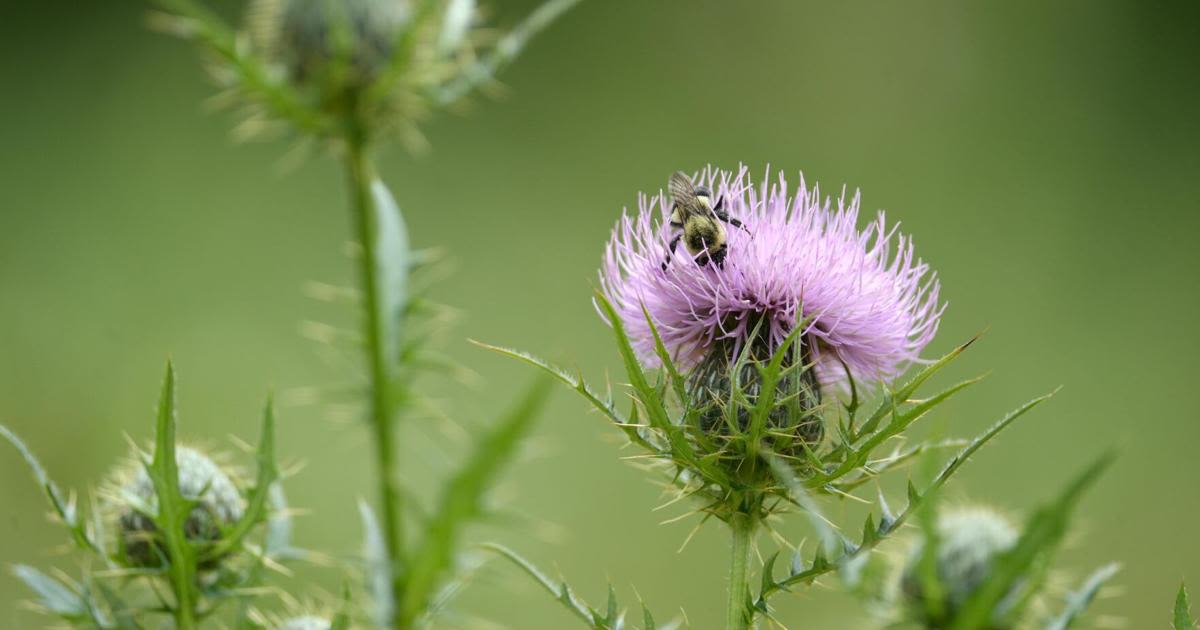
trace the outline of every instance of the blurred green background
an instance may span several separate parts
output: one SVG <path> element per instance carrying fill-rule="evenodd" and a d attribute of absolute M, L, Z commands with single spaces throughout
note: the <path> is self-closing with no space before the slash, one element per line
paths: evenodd
<path fill-rule="evenodd" d="M 657 189 L 673 169 L 772 165 L 820 182 L 827 191 L 861 187 L 867 211 L 885 207 L 940 272 L 950 306 L 931 356 L 989 327 L 953 376 L 992 371 L 987 382 L 948 405 L 928 426 L 969 435 L 1032 396 L 1063 385 L 1061 395 L 1023 420 L 969 465 L 953 487 L 954 500 L 986 499 L 1019 516 L 1055 493 L 1062 482 L 1103 449 L 1117 447 L 1119 462 L 1082 506 L 1073 538 L 1058 562 L 1071 582 L 1108 559 L 1123 562 L 1119 597 L 1099 602 L 1100 624 L 1121 620 L 1134 629 L 1163 627 L 1180 578 L 1200 584 L 1199 418 L 1195 401 L 1200 211 L 1200 3 L 880 2 L 844 3 L 588 0 L 535 43 L 504 78 L 510 94 L 437 119 L 425 128 L 434 149 L 423 157 L 388 151 L 380 168 L 405 211 L 416 245 L 446 247 L 456 270 L 434 293 L 463 313 L 443 347 L 484 377 L 471 388 L 431 381 L 428 391 L 469 428 L 495 415 L 531 376 L 528 370 L 469 346 L 466 337 L 510 344 L 580 367 L 593 378 L 618 369 L 615 352 L 589 301 L 596 265 L 612 222 L 641 190 Z M 350 235 L 340 171 L 324 156 L 284 169 L 285 142 L 234 145 L 228 115 L 204 109 L 211 89 L 191 47 L 144 28 L 144 7 L 135 2 L 36 3 L 6 2 L 0 35 L 0 419 L 23 435 L 62 485 L 87 490 L 127 451 L 125 435 L 146 439 L 164 359 L 172 356 L 181 374 L 182 432 L 194 441 L 227 447 L 230 434 L 253 441 L 264 394 L 346 380 L 355 363 L 301 337 L 304 320 L 353 325 L 349 308 L 306 299 L 304 284 L 352 280 L 343 247 Z M 615 434 L 568 392 L 558 392 L 524 460 L 512 469 L 498 495 L 520 518 L 499 518 L 473 537 L 502 539 L 570 579 L 584 595 L 600 601 L 608 578 L 630 602 L 636 589 L 663 617 L 682 607 L 696 628 L 711 628 L 724 600 L 725 542 L 711 526 L 677 554 L 692 523 L 658 526 L 657 489 L 621 461 Z M 283 410 L 282 452 L 307 465 L 289 486 L 292 502 L 310 511 L 297 524 L 299 542 L 349 559 L 360 546 L 355 497 L 374 497 L 363 430 L 321 405 L 290 405 Z M 76 567 L 51 549 L 64 540 L 46 521 L 44 499 L 14 450 L 0 447 L 0 561 Z M 470 614 L 515 628 L 570 627 L 566 614 L 509 568 L 496 563 L 464 597 L 448 627 L 470 626 Z M 778 601 L 791 628 L 867 628 L 858 605 L 830 583 Z M 461 448 L 426 418 L 414 422 L 407 482 L 426 491 Z M 41 627 L 45 620 L 17 607 L 24 589 L 7 574 L 0 576 L 0 628 Z M 511 25 L 534 5 L 526 0 L 491 4 L 497 22 Z M 339 570 L 303 569 L 299 575 L 336 592 Z"/>

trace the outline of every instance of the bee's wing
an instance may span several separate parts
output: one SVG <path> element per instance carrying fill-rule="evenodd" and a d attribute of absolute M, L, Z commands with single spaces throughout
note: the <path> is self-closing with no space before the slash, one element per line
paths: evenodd
<path fill-rule="evenodd" d="M 673 200 L 677 203 L 687 203 L 696 196 L 695 188 L 690 178 L 684 173 L 680 171 L 676 171 L 671 176 L 668 183 L 668 189 Z"/>

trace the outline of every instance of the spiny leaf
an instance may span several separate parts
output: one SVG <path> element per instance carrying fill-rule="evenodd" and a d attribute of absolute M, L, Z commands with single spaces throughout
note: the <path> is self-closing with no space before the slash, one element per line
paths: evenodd
<path fill-rule="evenodd" d="M 961 451 L 950 460 L 936 476 L 931 484 L 930 489 L 938 489 L 982 447 L 1021 416 L 1052 397 L 1058 391 L 1057 389 L 1050 393 L 1031 400 L 1010 413 L 987 429 L 984 433 L 976 437 Z M 916 492 L 910 480 L 910 490 Z"/>
<path fill-rule="evenodd" d="M 608 586 L 608 590 L 606 612 L 604 619 L 607 624 L 611 625 L 615 623 L 619 614 L 618 609 L 618 604 L 615 590 L 611 583 Z"/>
<path fill-rule="evenodd" d="M 631 425 L 632 421 L 628 419 L 612 404 L 610 396 L 603 396 L 590 388 L 583 379 L 572 374 L 560 367 L 532 354 L 510 348 L 492 345 L 472 340 L 471 343 L 488 350 L 513 358 L 540 369 L 579 393 L 598 410 L 619 426 L 625 427 Z"/>
<path fill-rule="evenodd" d="M 868 514 L 863 526 L 861 544 L 868 545 L 874 545 L 878 540 L 878 531 L 872 514 Z"/>
<path fill-rule="evenodd" d="M 585 623 L 588 627 L 597 628 L 589 606 L 575 597 L 570 588 L 565 582 L 557 582 L 547 576 L 531 562 L 527 560 L 516 552 L 502 545 L 491 543 L 487 543 L 480 546 L 485 550 L 495 553 L 510 561 L 531 577 L 576 617 Z"/>
<path fill-rule="evenodd" d="M 69 530 L 75 543 L 82 548 L 89 549 L 103 555 L 103 550 L 88 534 L 86 527 L 79 519 L 73 500 L 69 498 L 64 498 L 57 486 L 50 478 L 35 455 L 17 435 L 4 425 L 0 425 L 0 434 L 16 448 L 33 472 L 59 519 Z"/>
<path fill-rule="evenodd" d="M 1174 610 L 1173 630 L 1194 630 L 1194 623 L 1191 617 L 1189 601 L 1185 585 L 1181 584 L 1176 598 Z"/>
<path fill-rule="evenodd" d="M 288 505 L 281 481 L 275 481 L 271 486 L 269 497 L 270 509 L 271 513 L 267 522 L 264 550 L 267 555 L 276 557 L 287 555 L 293 552 L 291 541 L 292 528 L 291 517 L 288 512 Z"/>
<path fill-rule="evenodd" d="M 649 609 L 644 605 L 642 606 L 643 614 L 643 630 L 656 630 L 657 627 L 654 619 Z"/>
<path fill-rule="evenodd" d="M 67 619 L 78 619 L 84 617 L 87 613 L 87 608 L 83 599 L 77 591 L 63 584 L 59 581 L 30 566 L 24 565 L 14 565 L 13 570 L 14 575 L 22 581 L 37 594 L 39 604 L 49 612 Z"/>
<path fill-rule="evenodd" d="M 878 495 L 878 500 L 880 511 L 880 522 L 879 527 L 881 531 L 886 531 L 890 529 L 891 525 L 895 522 L 896 518 L 885 498 L 881 490 Z"/>
<path fill-rule="evenodd" d="M 761 584 L 760 593 L 768 591 L 771 586 L 775 584 L 774 577 L 774 567 L 779 555 L 778 551 L 771 555 L 763 565 L 761 576 Z"/>
<path fill-rule="evenodd" d="M 175 608 L 185 610 L 194 610 L 196 603 L 196 550 L 186 538 L 186 522 L 192 507 L 180 492 L 176 445 L 175 374 L 172 364 L 168 362 L 158 405 L 154 455 L 146 470 L 153 484 L 158 501 L 158 512 L 154 520 L 165 544 L 172 587 L 176 599 Z"/>
<path fill-rule="evenodd" d="M 646 413 L 651 426 L 663 433 L 670 446 L 672 455 L 678 462 L 694 470 L 722 487 L 728 487 L 728 475 L 721 467 L 698 458 L 693 451 L 682 428 L 671 421 L 663 401 L 655 388 L 648 381 L 645 372 L 641 366 L 620 318 L 611 303 L 601 292 L 596 291 L 595 300 L 612 329 L 629 379 Z"/>
<path fill-rule="evenodd" d="M 459 534 L 468 521 L 478 514 L 480 500 L 501 468 L 514 456 L 521 439 L 530 428 L 546 398 L 548 381 L 539 379 L 518 404 L 477 442 L 473 453 L 462 468 L 447 484 L 439 506 L 425 527 L 423 539 L 415 551 L 406 579 L 405 595 L 400 604 L 400 618 L 413 620 L 423 611 L 443 572 L 449 567 Z"/>
<path fill-rule="evenodd" d="M 865 464 L 873 451 L 885 442 L 902 433 L 918 419 L 960 391 L 981 381 L 983 377 L 977 377 L 956 384 L 902 413 L 897 408 L 892 411 L 892 421 L 882 428 L 868 437 L 866 441 L 833 472 L 826 475 L 821 475 L 809 482 L 809 487 L 818 487 L 829 483 L 840 478 Z"/>
<path fill-rule="evenodd" d="M 1014 547 L 998 556 L 987 578 L 963 604 L 950 630 L 975 630 L 987 627 L 993 618 L 997 607 L 1040 556 L 1053 550 L 1065 535 L 1071 513 L 1083 494 L 1112 462 L 1112 455 L 1106 454 L 1091 465 L 1070 484 L 1054 503 L 1042 508 L 1029 520 Z"/>
<path fill-rule="evenodd" d="M 1101 587 L 1119 571 L 1121 565 L 1113 563 L 1099 568 L 1090 575 L 1079 588 L 1066 596 L 1066 605 L 1063 611 L 1048 623 L 1046 630 L 1067 630 L 1076 619 L 1082 614 L 1095 598 Z"/>
<path fill-rule="evenodd" d="M 377 318 L 380 328 L 380 342 L 385 352 L 388 379 L 396 379 L 400 369 L 400 354 L 403 337 L 402 327 L 408 298 L 408 283 L 410 260 L 410 247 L 406 228 L 400 209 L 385 184 L 377 178 L 373 178 L 370 185 L 371 205 L 373 215 L 375 243 L 367 250 L 375 253 L 373 261 L 379 292 L 375 303 L 379 311 Z"/>
<path fill-rule="evenodd" d="M 913 515 L 929 492 L 939 489 L 952 477 L 971 456 L 1018 418 L 1053 395 L 1052 393 L 1032 400 L 1011 412 L 974 439 L 944 466 L 931 483 L 925 494 L 921 494 L 910 479 L 907 489 L 908 504 L 905 508 L 886 529 L 881 529 L 879 540 L 885 539 L 896 531 Z M 795 572 L 786 579 L 777 583 L 767 592 L 760 596 L 765 599 L 777 592 L 798 584 L 810 582 L 831 571 L 835 567 L 826 558 L 824 546 L 817 548 L 817 553 L 812 566 L 807 570 Z M 855 556 L 871 550 L 873 545 L 860 545 L 854 553 L 837 559 L 839 564 L 853 560 Z"/>
<path fill-rule="evenodd" d="M 157 4 L 169 11 L 175 23 L 182 21 L 183 28 L 172 28 L 175 32 L 185 34 L 227 64 L 243 90 L 267 107 L 271 113 L 290 122 L 300 129 L 320 136 L 327 130 L 328 124 L 318 113 L 301 104 L 300 100 L 293 90 L 285 83 L 271 79 L 270 74 L 252 54 L 247 54 L 247 47 L 240 44 L 237 34 L 216 14 L 192 0 L 156 0 Z"/>
<path fill-rule="evenodd" d="M 337 611 L 330 622 L 329 630 L 349 630 L 351 626 L 351 593 L 348 585 L 343 583 L 341 601 Z"/>
<path fill-rule="evenodd" d="M 682 402 L 687 400 L 685 380 L 678 370 L 676 365 L 666 348 L 645 304 L 643 302 L 642 307 L 643 314 L 655 341 L 656 352 L 667 374 L 670 383 L 678 400 Z"/>
<path fill-rule="evenodd" d="M 547 0 L 500 40 L 487 55 L 465 70 L 461 76 L 441 89 L 436 94 L 438 101 L 445 105 L 455 102 L 478 86 L 493 80 L 497 72 L 515 59 L 532 38 L 581 0 Z"/>
<path fill-rule="evenodd" d="M 264 409 L 259 443 L 256 455 L 257 471 L 255 486 L 249 498 L 243 516 L 235 523 L 227 534 L 205 555 L 209 558 L 216 558 L 238 549 L 253 528 L 267 517 L 271 492 L 279 477 L 275 448 L 275 420 L 273 400 L 268 399 Z"/>
<path fill-rule="evenodd" d="M 957 347 L 933 363 L 927 366 L 919 372 L 906 384 L 886 397 L 855 435 L 855 439 L 875 431 L 879 424 L 893 407 L 908 400 L 923 383 L 959 356 L 979 338 L 977 336 Z"/>
<path fill-rule="evenodd" d="M 392 583 L 392 568 L 384 540 L 382 529 L 372 508 L 364 501 L 359 499 L 358 506 L 363 528 L 363 548 L 365 581 L 372 598 L 371 607 L 371 615 L 377 627 L 382 628 L 389 627 L 395 615 L 396 603 L 393 598 Z"/>

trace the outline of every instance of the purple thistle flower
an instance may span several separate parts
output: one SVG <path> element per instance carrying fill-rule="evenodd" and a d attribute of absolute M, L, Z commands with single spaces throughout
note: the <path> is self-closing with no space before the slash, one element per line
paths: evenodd
<path fill-rule="evenodd" d="M 728 252 L 723 264 L 699 264 L 681 248 L 663 270 L 673 229 L 667 222 L 671 202 L 661 192 L 651 197 L 640 195 L 637 216 L 623 215 L 615 227 L 599 274 L 602 290 L 619 315 L 644 365 L 659 367 L 654 338 L 642 307 L 648 312 L 666 348 L 682 370 L 694 367 L 715 347 L 732 347 L 735 353 L 747 343 L 755 327 L 773 352 L 799 321 L 806 320 L 802 341 L 814 362 L 820 385 L 846 384 L 846 368 L 859 383 L 886 382 L 898 377 L 934 337 L 945 305 L 939 304 L 939 283 L 928 265 L 915 256 L 912 240 L 886 224 L 883 211 L 861 231 L 857 226 L 860 202 L 858 192 L 847 203 L 843 194 L 834 208 L 828 198 L 822 200 L 818 187 L 808 188 L 802 178 L 794 197 L 782 172 L 773 183 L 752 184 L 744 165 L 736 174 L 707 167 L 695 182 L 710 189 L 732 217 L 744 223 L 745 231 L 727 226 Z"/>

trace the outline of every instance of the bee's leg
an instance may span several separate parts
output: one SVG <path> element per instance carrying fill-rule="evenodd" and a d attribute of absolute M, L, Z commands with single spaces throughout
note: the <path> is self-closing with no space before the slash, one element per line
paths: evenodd
<path fill-rule="evenodd" d="M 714 209 L 714 212 L 718 219 L 726 223 L 749 233 L 749 231 L 740 220 L 732 217 L 722 210 Z"/>
<path fill-rule="evenodd" d="M 675 250 L 682 237 L 682 234 L 676 234 L 669 243 L 668 248 L 668 252 L 661 266 L 663 271 L 666 271 L 670 263 Z"/>
<path fill-rule="evenodd" d="M 749 233 L 749 231 L 740 220 L 732 217 L 724 210 L 724 197 L 720 197 L 712 210 L 718 219 L 728 224 L 741 229 Z"/>

